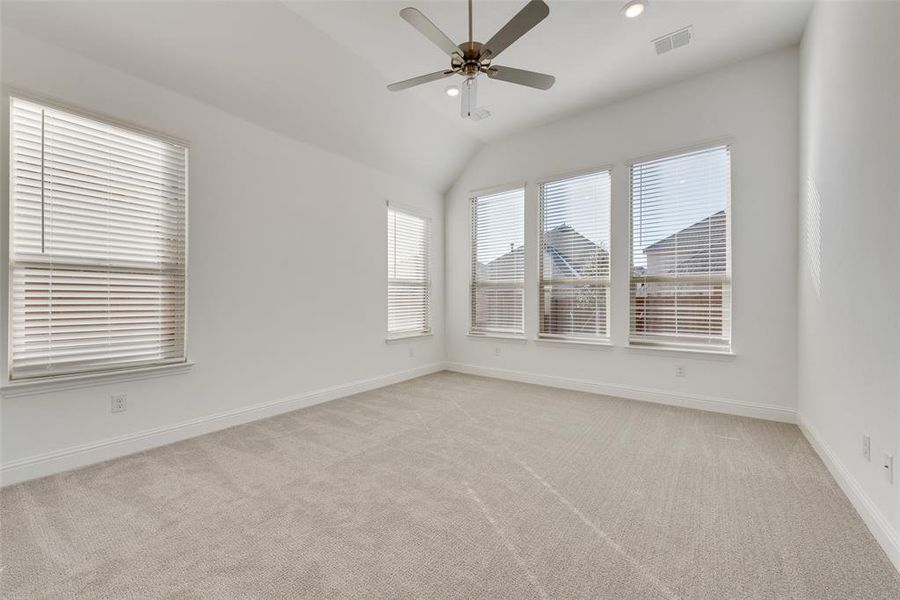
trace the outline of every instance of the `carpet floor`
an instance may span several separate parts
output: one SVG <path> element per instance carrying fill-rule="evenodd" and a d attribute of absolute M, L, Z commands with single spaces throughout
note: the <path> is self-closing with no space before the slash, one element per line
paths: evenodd
<path fill-rule="evenodd" d="M 9 487 L 0 492 L 3 598 L 478 598 L 735 599 L 900 599 L 900 577 L 804 438 L 793 425 L 677 408 L 443 372 L 66 473 Z"/>

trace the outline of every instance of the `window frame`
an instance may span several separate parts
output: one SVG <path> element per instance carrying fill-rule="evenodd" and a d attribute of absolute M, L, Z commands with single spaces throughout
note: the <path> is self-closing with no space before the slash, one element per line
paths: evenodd
<path fill-rule="evenodd" d="M 6 147 L 8 154 L 4 176 L 7 192 L 4 197 L 7 203 L 5 214 L 7 239 L 2 249 L 6 280 L 6 299 L 3 325 L 6 329 L 6 358 L 0 391 L 5 398 L 40 392 L 44 390 L 55 391 L 91 386 L 104 382 L 137 380 L 187 372 L 195 366 L 189 355 L 189 305 L 190 161 L 191 145 L 187 140 L 75 105 L 12 86 L 4 86 L 2 93 L 3 111 L 2 117 L 6 125 Z M 183 277 L 184 299 L 184 321 L 182 335 L 182 352 L 180 357 L 119 367 L 108 366 L 69 372 L 63 372 L 13 377 L 13 329 L 12 325 L 14 264 L 12 258 L 13 229 L 15 224 L 15 206 L 12 193 L 12 182 L 14 149 L 12 131 L 13 104 L 15 100 L 37 105 L 45 109 L 57 111 L 181 147 L 184 151 L 184 262 Z"/>
<path fill-rule="evenodd" d="M 536 279 L 538 299 L 538 306 L 536 318 L 535 341 L 567 343 L 583 345 L 612 346 L 613 302 L 614 291 L 612 285 L 614 267 L 613 258 L 614 230 L 612 222 L 612 216 L 614 200 L 613 189 L 613 175 L 614 165 L 609 163 L 592 167 L 539 178 L 535 181 L 537 190 L 537 228 L 538 250 Z M 543 279 L 543 253 L 544 217 L 543 188 L 545 184 L 606 172 L 609 183 L 609 203 L 606 214 L 609 231 L 609 274 L 604 278 L 593 278 L 606 280 L 600 283 L 606 290 L 606 335 L 601 337 L 597 336 L 570 336 L 559 334 L 541 333 L 543 301 L 542 286 L 546 285 Z"/>
<path fill-rule="evenodd" d="M 732 136 L 722 136 L 638 157 L 626 161 L 627 180 L 626 184 L 627 190 L 626 215 L 628 227 L 627 300 L 628 323 L 626 348 L 636 351 L 665 352 L 731 357 L 736 355 L 734 317 L 734 275 L 732 266 L 734 262 L 732 216 L 734 201 L 733 171 L 735 144 Z M 672 343 L 663 341 L 634 340 L 632 336 L 632 296 L 634 257 L 634 230 L 633 211 L 634 207 L 633 186 L 633 169 L 635 165 L 716 148 L 724 145 L 729 154 L 728 183 L 729 188 L 726 209 L 726 271 L 722 278 L 722 283 L 727 283 L 729 291 L 727 298 L 728 328 L 728 345 Z M 722 306 L 726 306 L 724 298 Z"/>
<path fill-rule="evenodd" d="M 525 340 L 528 320 L 527 305 L 527 286 L 528 274 L 524 264 L 527 260 L 529 248 L 527 242 L 528 235 L 526 226 L 528 213 L 528 181 L 521 181 L 474 190 L 468 193 L 469 237 L 469 269 L 467 336 L 479 338 L 492 338 L 512 340 Z M 522 199 L 523 263 L 523 275 L 521 284 L 522 298 L 522 311 L 521 330 L 516 332 L 498 331 L 484 331 L 474 328 L 476 312 L 475 299 L 476 283 L 475 278 L 476 244 L 475 230 L 476 204 L 478 198 L 510 192 L 521 190 Z"/>
<path fill-rule="evenodd" d="M 406 215 L 423 220 L 425 225 L 425 280 L 424 284 L 427 299 L 425 320 L 426 324 L 425 330 L 419 331 L 407 331 L 392 333 L 390 329 L 390 303 L 389 294 L 391 279 L 388 275 L 389 269 L 389 263 L 385 271 L 386 278 L 385 297 L 386 304 L 385 317 L 385 341 L 390 342 L 407 339 L 426 337 L 433 335 L 432 319 L 433 313 L 432 249 L 433 243 L 433 237 L 432 218 L 422 211 L 403 204 L 399 204 L 386 200 L 385 220 L 387 224 L 391 211 L 400 212 Z M 386 247 L 385 260 L 390 250 L 388 246 L 389 232 L 385 231 L 385 241 Z"/>

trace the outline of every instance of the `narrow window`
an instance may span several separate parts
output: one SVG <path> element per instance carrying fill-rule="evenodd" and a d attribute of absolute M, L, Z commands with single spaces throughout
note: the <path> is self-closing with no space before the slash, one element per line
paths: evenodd
<path fill-rule="evenodd" d="M 543 182 L 540 187 L 541 250 L 539 291 L 540 303 L 539 337 L 596 341 L 608 339 L 608 318 L 610 263 L 610 175 L 608 170 Z"/>
<path fill-rule="evenodd" d="M 472 260 L 471 283 L 471 315 L 470 332 L 474 334 L 497 334 L 520 335 L 524 333 L 523 314 L 524 264 L 524 189 L 520 188 L 472 198 Z"/>
<path fill-rule="evenodd" d="M 631 168 L 631 225 L 632 229 L 631 270 L 630 342 L 634 344 L 730 351 L 731 344 L 730 191 L 730 151 L 728 146 L 723 145 L 635 164 Z"/>
<path fill-rule="evenodd" d="M 424 218 L 389 207 L 387 213 L 388 265 L 388 338 L 396 338 L 430 333 L 430 281 L 429 258 L 430 233 L 428 221 Z"/>

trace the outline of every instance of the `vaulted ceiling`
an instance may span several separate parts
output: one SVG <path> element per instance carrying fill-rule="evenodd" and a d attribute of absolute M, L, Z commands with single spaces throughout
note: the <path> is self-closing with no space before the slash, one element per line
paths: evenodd
<path fill-rule="evenodd" d="M 550 73 L 558 77 L 555 87 L 545 92 L 489 80 L 480 85 L 479 102 L 491 110 L 492 117 L 478 122 L 460 119 L 458 101 L 443 94 L 448 80 L 397 93 L 387 92 L 386 83 L 438 70 L 448 64 L 445 56 L 397 15 L 406 4 L 418 7 L 453 39 L 462 42 L 466 35 L 466 1 L 349 1 L 173 2 L 146 0 L 135 2 L 3 2 L 1 17 L 3 24 L 215 106 L 263 126 L 368 165 L 422 182 L 436 190 L 446 189 L 481 145 L 508 134 L 799 41 L 811 4 L 806 1 L 761 2 L 755 1 L 692 2 L 652 0 L 640 19 L 625 19 L 619 12 L 625 0 L 584 2 L 549 0 L 551 15 L 503 54 L 501 64 Z M 475 1 L 475 39 L 484 41 L 524 5 L 525 1 Z M 694 41 L 688 46 L 657 57 L 651 41 L 659 36 L 692 24 Z"/>

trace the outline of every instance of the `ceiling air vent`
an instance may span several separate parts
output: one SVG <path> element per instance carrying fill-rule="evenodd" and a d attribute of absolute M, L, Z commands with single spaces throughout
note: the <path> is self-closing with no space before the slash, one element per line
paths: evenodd
<path fill-rule="evenodd" d="M 675 49 L 680 48 L 689 44 L 692 38 L 692 25 L 679 30 L 665 35 L 654 40 L 653 43 L 657 54 L 660 55 Z"/>

